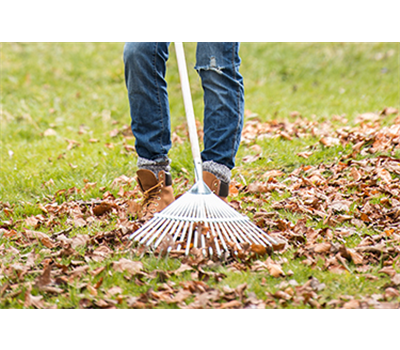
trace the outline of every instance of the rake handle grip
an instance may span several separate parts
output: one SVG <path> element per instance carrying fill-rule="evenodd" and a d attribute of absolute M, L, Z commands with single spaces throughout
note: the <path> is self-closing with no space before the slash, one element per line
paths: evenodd
<path fill-rule="evenodd" d="M 202 180 L 202 164 L 200 151 L 194 112 L 187 69 L 184 51 L 183 44 L 182 42 L 175 42 L 175 47 L 178 66 L 181 84 L 182 93 L 183 97 L 186 116 L 187 121 L 192 153 L 194 161 L 195 170 L 196 182 Z"/>

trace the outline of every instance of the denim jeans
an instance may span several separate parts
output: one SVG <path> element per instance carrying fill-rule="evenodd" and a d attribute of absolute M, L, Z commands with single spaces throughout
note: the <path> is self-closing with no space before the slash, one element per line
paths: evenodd
<path fill-rule="evenodd" d="M 232 169 L 235 164 L 235 157 L 239 146 L 243 124 L 244 104 L 244 92 L 243 79 L 239 72 L 240 61 L 239 52 L 239 43 L 233 42 L 199 42 L 196 48 L 196 69 L 200 77 L 204 94 L 204 149 L 201 154 L 203 162 L 212 161 Z M 159 163 L 164 163 L 168 160 L 168 153 L 171 147 L 171 128 L 167 86 L 165 78 L 170 43 L 164 42 L 134 42 L 125 44 L 124 51 L 125 77 L 132 121 L 131 125 L 135 140 L 135 146 L 139 157 Z"/>

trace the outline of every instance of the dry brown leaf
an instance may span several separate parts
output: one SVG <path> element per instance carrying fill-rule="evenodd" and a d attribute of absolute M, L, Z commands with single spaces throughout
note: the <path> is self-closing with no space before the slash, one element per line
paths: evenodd
<path fill-rule="evenodd" d="M 309 151 L 307 152 L 306 150 L 305 152 L 301 152 L 297 153 L 297 156 L 307 159 L 315 152 Z"/>
<path fill-rule="evenodd" d="M 345 212 L 349 212 L 350 210 L 350 205 L 353 204 L 349 201 L 341 200 L 337 201 L 335 201 L 330 204 L 329 207 L 330 208 L 335 211 L 339 212 L 343 211 Z"/>
<path fill-rule="evenodd" d="M 103 203 L 96 205 L 93 209 L 93 214 L 97 216 L 100 216 L 108 212 L 112 209 L 113 206 L 111 204 L 104 202 Z"/>
<path fill-rule="evenodd" d="M 262 256 L 267 254 L 267 251 L 265 246 L 257 244 L 252 244 L 250 248 L 252 252 L 258 255 Z"/>
<path fill-rule="evenodd" d="M 89 284 L 86 287 L 90 294 L 94 296 L 97 296 L 98 293 L 96 288 L 95 288 Z"/>
<path fill-rule="evenodd" d="M 376 172 L 378 176 L 383 182 L 390 183 L 392 180 L 392 178 L 390 174 L 386 169 L 382 168 L 378 168 L 377 167 Z"/>
<path fill-rule="evenodd" d="M 190 291 L 181 289 L 171 300 L 167 301 L 169 303 L 181 303 L 185 300 L 192 296 L 192 294 Z"/>
<path fill-rule="evenodd" d="M 44 233 L 39 231 L 25 230 L 23 233 L 26 237 L 30 239 L 34 239 L 38 240 L 45 246 L 50 249 L 54 248 L 56 245 L 56 243 L 48 236 Z"/>
<path fill-rule="evenodd" d="M 37 286 L 39 290 L 40 290 L 44 289 L 42 288 L 52 283 L 51 272 L 52 267 L 49 263 L 44 269 L 42 275 L 37 278 L 36 281 L 36 286 Z"/>
<path fill-rule="evenodd" d="M 314 251 L 317 253 L 324 253 L 329 252 L 331 248 L 331 244 L 326 242 L 322 243 L 320 243 L 314 246 Z"/>
<path fill-rule="evenodd" d="M 220 309 L 236 309 L 241 307 L 242 305 L 243 304 L 239 301 L 237 300 L 233 300 L 226 303 L 221 304 Z"/>
<path fill-rule="evenodd" d="M 251 163 L 257 161 L 259 158 L 260 160 L 261 155 L 259 154 L 255 155 L 248 155 L 242 158 L 242 162 L 245 163 Z"/>
<path fill-rule="evenodd" d="M 347 250 L 349 253 L 354 264 L 358 265 L 363 264 L 363 257 L 353 249 L 347 249 Z"/>
<path fill-rule="evenodd" d="M 359 301 L 354 299 L 352 300 L 351 300 L 345 303 L 343 306 L 344 309 L 359 309 L 360 307 L 361 306 Z"/>
<path fill-rule="evenodd" d="M 391 281 L 393 283 L 397 286 L 400 286 L 400 274 L 396 273 L 398 274 L 394 274 L 396 275 L 392 276 Z"/>
<path fill-rule="evenodd" d="M 393 267 L 389 266 L 387 266 L 378 271 L 379 273 L 383 273 L 391 277 L 394 277 L 396 275 L 396 271 Z"/>
<path fill-rule="evenodd" d="M 84 273 L 88 270 L 89 270 L 89 266 L 87 265 L 83 266 L 80 266 L 69 272 L 69 275 L 73 278 L 78 278 Z"/>
<path fill-rule="evenodd" d="M 134 216 L 138 215 L 139 220 L 140 219 L 142 215 L 141 216 L 142 211 L 142 207 L 137 201 L 131 200 L 127 202 L 127 214 L 130 215 Z"/>
<path fill-rule="evenodd" d="M 386 109 L 385 107 L 381 113 L 379 114 L 384 115 L 385 115 L 388 116 L 386 115 L 396 114 L 398 113 L 398 109 L 397 109 L 393 107 L 386 107 Z"/>
<path fill-rule="evenodd" d="M 282 176 L 285 174 L 282 171 L 278 170 L 271 170 L 266 172 L 261 176 L 264 178 L 273 178 Z"/>
<path fill-rule="evenodd" d="M 115 262 L 113 262 L 113 266 L 114 270 L 118 272 L 122 272 L 126 271 L 130 273 L 132 275 L 136 274 L 143 270 L 143 266 L 142 262 L 138 261 L 134 261 L 123 258 L 122 257 L 119 261 Z"/>
<path fill-rule="evenodd" d="M 284 277 L 285 275 L 284 271 L 283 271 L 281 266 L 279 264 L 273 263 L 268 263 L 267 266 L 269 272 L 272 276 L 276 278 L 280 277 Z"/>
<path fill-rule="evenodd" d="M 42 309 L 45 307 L 44 304 L 43 298 L 41 295 L 35 296 L 31 295 L 30 290 L 27 290 L 25 293 L 25 298 L 24 307 L 27 308 L 33 306 L 38 309 Z"/>
<path fill-rule="evenodd" d="M 113 252 L 110 248 L 105 245 L 102 245 L 100 246 L 94 250 L 91 257 L 93 260 L 98 262 L 103 260 L 109 256 Z"/>
<path fill-rule="evenodd" d="M 340 144 L 340 139 L 338 138 L 326 136 L 327 137 L 322 137 L 319 142 L 325 146 L 326 147 L 332 147 Z"/>
<path fill-rule="evenodd" d="M 107 292 L 108 295 L 113 296 L 117 294 L 122 294 L 123 291 L 121 287 L 118 286 L 114 286 L 110 288 Z"/>
<path fill-rule="evenodd" d="M 72 238 L 71 241 L 71 247 L 74 249 L 80 246 L 85 246 L 90 239 L 89 235 L 85 234 L 78 234 L 78 235 Z"/>
<path fill-rule="evenodd" d="M 379 120 L 379 115 L 375 113 L 365 113 L 358 115 L 355 119 L 355 123 L 357 124 L 362 123 L 367 121 L 368 122 L 375 122 Z"/>
<path fill-rule="evenodd" d="M 90 273 L 92 276 L 96 276 L 105 270 L 105 268 L 107 267 L 103 266 L 101 267 L 100 267 L 90 272 Z"/>
<path fill-rule="evenodd" d="M 50 128 L 46 130 L 45 130 L 43 134 L 43 136 L 49 137 L 50 136 L 56 136 L 57 134 L 57 133 L 54 129 Z"/>
<path fill-rule="evenodd" d="M 267 192 L 267 184 L 265 183 L 260 182 L 256 181 L 249 184 L 247 189 L 248 189 L 249 192 L 254 194 L 257 193 L 263 193 Z"/>
<path fill-rule="evenodd" d="M 385 299 L 394 298 L 400 296 L 400 292 L 396 289 L 391 287 L 387 288 L 386 289 L 384 295 Z"/>
<path fill-rule="evenodd" d="M 356 182 L 357 182 L 362 178 L 362 174 L 354 167 L 352 167 L 351 170 L 351 175 Z"/>
<path fill-rule="evenodd" d="M 181 274 L 186 271 L 192 271 L 193 269 L 190 265 L 182 263 L 180 267 L 176 270 L 175 269 L 174 274 L 179 276 Z"/>
<path fill-rule="evenodd" d="M 273 297 L 284 300 L 288 300 L 292 299 L 292 295 L 289 294 L 283 291 L 279 290 L 277 291 L 273 294 L 272 295 Z"/>
<path fill-rule="evenodd" d="M 64 292 L 64 290 L 63 289 L 48 285 L 44 286 L 43 286 L 41 290 L 43 292 L 53 294 L 60 294 Z"/>

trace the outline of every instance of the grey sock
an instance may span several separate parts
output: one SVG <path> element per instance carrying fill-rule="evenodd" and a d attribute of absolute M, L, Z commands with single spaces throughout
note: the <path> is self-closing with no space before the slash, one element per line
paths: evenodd
<path fill-rule="evenodd" d="M 158 173 L 161 171 L 170 172 L 171 169 L 170 164 L 171 163 L 170 159 L 166 158 L 163 160 L 159 161 L 155 161 L 140 157 L 139 156 L 137 163 L 138 168 L 140 169 L 144 169 L 152 171 L 158 179 Z"/>
<path fill-rule="evenodd" d="M 203 170 L 211 173 L 215 176 L 220 180 L 224 182 L 229 183 L 231 178 L 231 171 L 227 166 L 217 163 L 213 161 L 207 161 L 203 163 Z"/>

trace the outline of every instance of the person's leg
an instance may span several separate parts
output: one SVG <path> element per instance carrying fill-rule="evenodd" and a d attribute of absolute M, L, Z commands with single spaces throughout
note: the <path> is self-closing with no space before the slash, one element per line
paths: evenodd
<path fill-rule="evenodd" d="M 154 213 L 162 210 L 174 200 L 168 154 L 171 147 L 170 132 L 170 118 L 167 85 L 165 80 L 166 64 L 169 54 L 169 43 L 151 42 L 133 43 L 125 43 L 124 52 L 125 76 L 131 115 L 131 126 L 135 139 L 135 146 L 138 156 L 138 165 L 137 178 L 138 184 L 143 194 L 142 213 L 144 221 L 150 219 Z"/>
<path fill-rule="evenodd" d="M 239 42 L 203 42 L 197 44 L 196 61 L 196 69 L 200 75 L 204 92 L 204 149 L 202 153 L 203 169 L 212 174 L 224 183 L 229 184 L 232 169 L 235 164 L 235 157 L 239 147 L 243 125 L 244 107 L 244 92 L 243 79 L 239 71 L 240 64 L 239 49 Z"/>
<path fill-rule="evenodd" d="M 138 154 L 138 168 L 151 170 L 158 176 L 159 171 L 170 171 L 168 153 L 171 147 L 170 132 L 170 118 L 167 85 L 165 78 L 166 70 L 166 64 L 169 54 L 169 43 L 163 42 L 132 42 L 125 44 L 124 50 L 125 80 L 127 86 L 131 117 L 131 125 L 132 131 L 135 137 L 135 147 Z"/>

